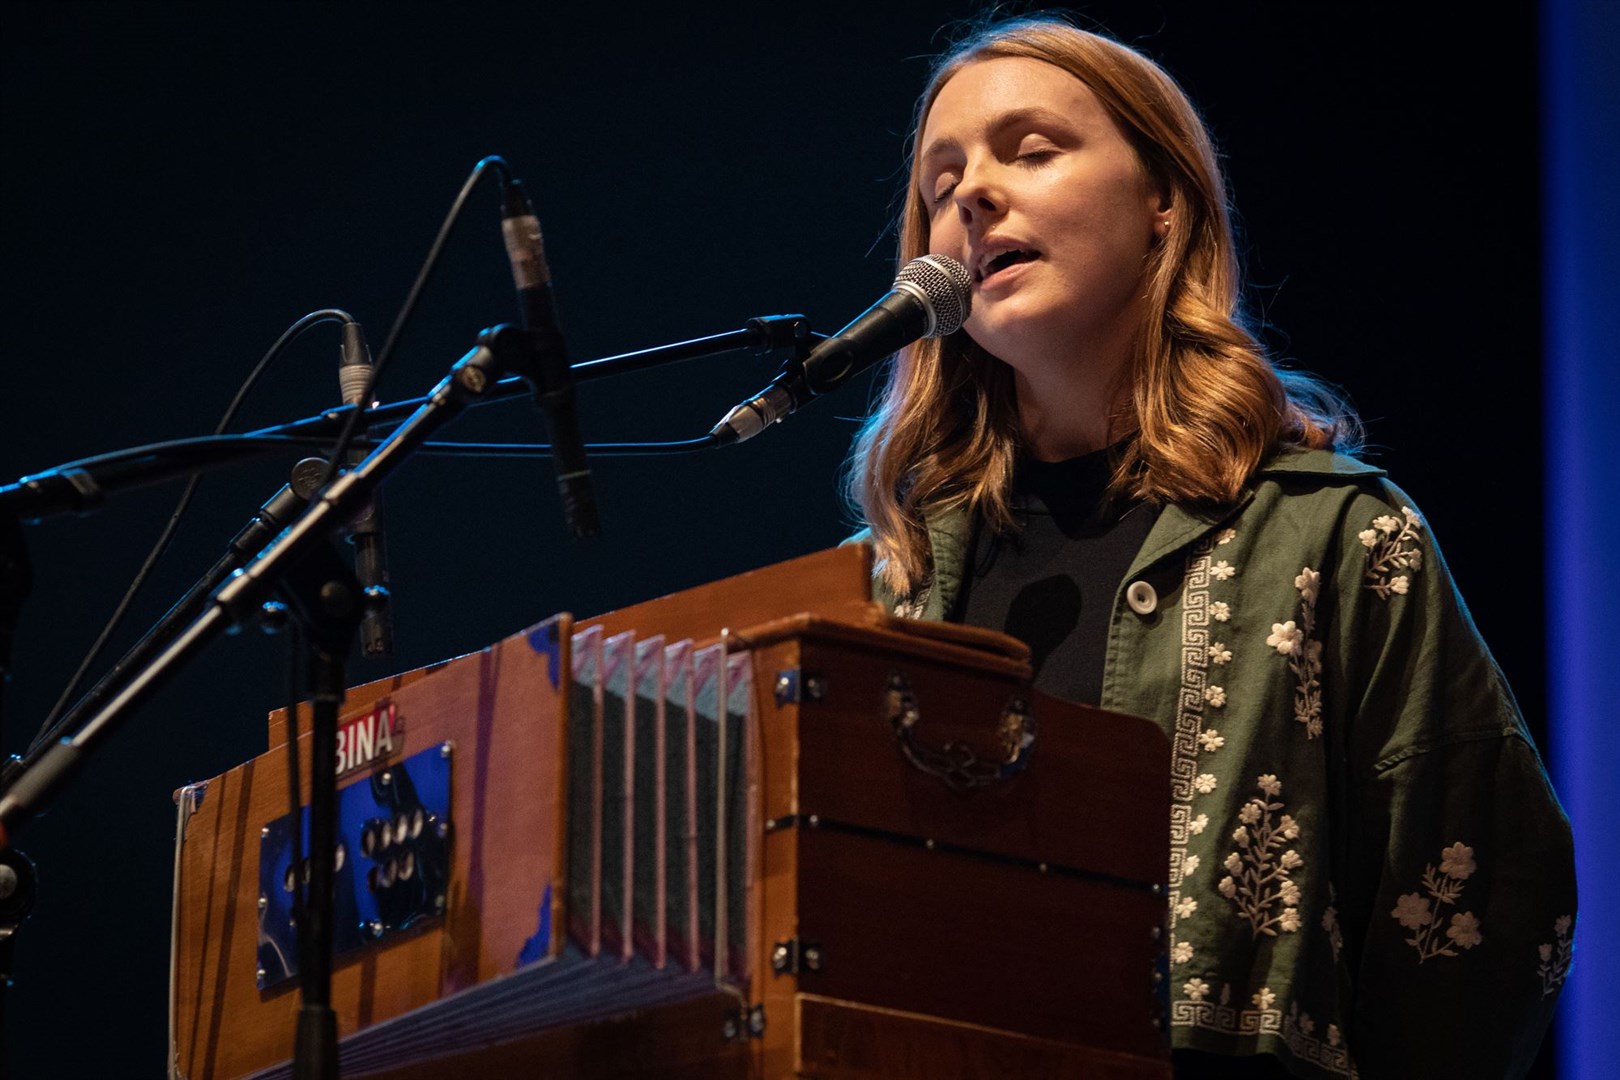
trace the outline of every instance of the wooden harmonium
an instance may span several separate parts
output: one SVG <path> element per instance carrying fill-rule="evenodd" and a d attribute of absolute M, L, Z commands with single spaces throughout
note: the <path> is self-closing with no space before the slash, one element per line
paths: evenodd
<path fill-rule="evenodd" d="M 429 1076 L 478 1068 L 489 1075 L 647 1076 L 952 1075 L 993 1043 L 996 1060 L 1107 1062 L 1119 1076 L 1163 1075 L 1155 971 L 1161 963 L 1167 808 L 1164 737 L 1154 725 L 1030 695 L 1023 647 L 997 634 L 892 621 L 866 599 L 870 554 L 859 548 L 822 554 L 578 624 L 561 614 L 473 655 L 352 691 L 342 723 L 333 989 L 344 1076 Z M 287 1076 L 298 1002 L 291 886 L 303 869 L 291 856 L 295 827 L 307 842 L 307 811 L 290 814 L 285 728 L 274 718 L 269 753 L 179 794 L 172 1003 L 172 1076 Z M 917 1063 L 951 1046 L 952 1066 Z M 846 1071 L 858 1057 L 877 1071 Z"/>

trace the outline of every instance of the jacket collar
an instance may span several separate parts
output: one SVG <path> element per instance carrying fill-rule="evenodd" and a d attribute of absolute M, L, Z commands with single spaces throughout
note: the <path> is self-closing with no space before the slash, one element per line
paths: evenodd
<path fill-rule="evenodd" d="M 1183 549 L 1237 517 L 1254 499 L 1254 483 L 1268 477 L 1368 478 L 1387 475 L 1384 470 L 1343 454 L 1325 450 L 1284 450 L 1263 463 L 1236 503 L 1204 511 L 1169 503 L 1162 510 L 1127 573 L 1127 579 L 1136 576 L 1161 559 Z M 970 513 L 964 508 L 930 514 L 926 526 L 933 560 L 933 575 L 920 598 L 923 618 L 942 620 L 953 610 L 962 585 L 972 528 Z"/>
<path fill-rule="evenodd" d="M 1203 536 L 1237 518 L 1253 500 L 1256 483 L 1267 477 L 1297 476 L 1359 478 L 1385 475 L 1385 471 L 1349 456 L 1326 450 L 1284 450 L 1274 455 L 1262 464 L 1235 503 L 1206 510 L 1191 509 L 1175 504 L 1165 505 L 1127 573 L 1127 578 L 1136 576 L 1161 559 L 1200 540 Z"/>
<path fill-rule="evenodd" d="M 944 621 L 954 608 L 961 589 L 972 532 L 971 515 L 965 507 L 930 514 L 927 519 L 927 530 L 932 559 L 932 574 L 924 596 L 922 618 Z"/>

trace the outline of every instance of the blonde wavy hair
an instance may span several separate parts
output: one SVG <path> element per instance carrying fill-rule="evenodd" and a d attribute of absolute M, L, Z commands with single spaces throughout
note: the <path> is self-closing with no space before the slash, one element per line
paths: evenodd
<path fill-rule="evenodd" d="M 995 22 L 979 30 L 938 60 L 915 112 L 908 185 L 898 229 L 900 265 L 929 251 L 929 215 L 919 189 L 917 143 L 942 85 L 968 64 L 994 58 L 1023 56 L 1052 64 L 1075 76 L 1096 94 L 1133 147 L 1146 174 L 1166 193 L 1177 224 L 1150 253 L 1144 269 L 1147 314 L 1123 377 L 1131 390 L 1110 422 L 1115 449 L 1111 493 L 1119 498 L 1216 506 L 1233 502 L 1262 460 L 1280 447 L 1355 449 L 1361 437 L 1360 421 L 1336 393 L 1305 373 L 1277 370 L 1243 322 L 1239 271 L 1224 185 L 1210 136 L 1183 90 L 1155 63 L 1125 45 L 1049 17 Z M 1009 498 L 1020 439 L 1012 371 L 960 331 L 944 339 L 923 340 L 897 353 L 875 408 L 856 439 L 846 479 L 850 500 L 867 523 L 884 583 L 904 596 L 929 574 L 925 513 L 966 508 L 987 528 L 1004 533 L 1017 529 Z"/>

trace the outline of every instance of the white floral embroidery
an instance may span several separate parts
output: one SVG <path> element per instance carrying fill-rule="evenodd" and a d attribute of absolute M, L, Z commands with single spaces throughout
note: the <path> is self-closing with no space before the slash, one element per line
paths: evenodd
<path fill-rule="evenodd" d="M 1458 955 L 1458 951 L 1473 948 L 1483 941 L 1478 917 L 1466 911 L 1453 914 L 1442 936 L 1442 907 L 1456 905 L 1464 888 L 1463 882 L 1477 870 L 1472 849 L 1459 841 L 1443 850 L 1438 870 L 1433 863 L 1426 866 L 1421 882 L 1427 895 L 1415 892 L 1401 895 L 1389 914 L 1405 928 L 1415 932 L 1404 940 L 1418 951 L 1420 964 L 1431 958 Z"/>
<path fill-rule="evenodd" d="M 1230 606 L 1227 602 L 1217 601 L 1209 604 L 1209 613 L 1212 618 L 1219 622 L 1225 622 L 1229 620 L 1230 616 Z"/>
<path fill-rule="evenodd" d="M 1222 581 L 1226 581 L 1233 577 L 1237 572 L 1237 568 L 1224 560 L 1220 560 L 1211 569 L 1210 574 L 1215 580 Z"/>
<path fill-rule="evenodd" d="M 1327 1031 L 1329 1044 L 1336 1047 L 1340 1045 L 1342 1037 L 1340 1030 L 1337 1025 L 1329 1023 Z"/>
<path fill-rule="evenodd" d="M 1440 868 L 1441 873 L 1460 879 L 1468 879 L 1478 868 L 1471 849 L 1459 842 L 1442 850 Z"/>
<path fill-rule="evenodd" d="M 1205 751 L 1212 752 L 1221 748 L 1225 742 L 1224 737 L 1219 734 L 1217 729 L 1208 728 L 1199 735 L 1200 743 Z"/>
<path fill-rule="evenodd" d="M 896 601 L 893 611 L 894 615 L 900 618 L 921 619 L 925 608 L 927 591 L 923 590 L 911 598 L 906 598 Z"/>
<path fill-rule="evenodd" d="M 1275 994 L 1266 987 L 1262 986 L 1261 989 L 1252 996 L 1251 1001 L 1260 1009 L 1269 1009 L 1275 1001 Z"/>
<path fill-rule="evenodd" d="M 1196 855 L 1187 855 L 1183 862 L 1183 879 L 1194 873 L 1200 864 L 1200 858 Z"/>
<path fill-rule="evenodd" d="M 1542 981 L 1542 998 L 1549 997 L 1558 991 L 1565 981 L 1572 962 L 1573 942 L 1571 931 L 1573 923 L 1573 917 L 1565 914 L 1554 921 L 1554 942 L 1540 944 L 1538 954 L 1541 962 L 1537 969 Z"/>
<path fill-rule="evenodd" d="M 1194 789 L 1201 794 L 1209 794 L 1215 791 L 1218 783 L 1217 777 L 1210 773 L 1202 773 L 1197 776 L 1194 782 Z"/>
<path fill-rule="evenodd" d="M 1230 542 L 1237 534 L 1236 528 L 1227 528 L 1220 531 L 1215 538 L 1218 545 L 1224 545 Z"/>
<path fill-rule="evenodd" d="M 1204 693 L 1205 702 L 1215 707 L 1222 707 L 1226 702 L 1226 693 L 1223 687 L 1215 685 L 1207 686 Z"/>
<path fill-rule="evenodd" d="M 1412 893 L 1401 895 L 1391 913 L 1405 928 L 1414 929 L 1428 925 L 1433 921 L 1433 914 L 1428 900 L 1420 894 Z"/>
<path fill-rule="evenodd" d="M 1314 605 L 1319 595 L 1320 583 L 1320 573 L 1306 566 L 1294 581 L 1294 586 L 1300 593 L 1305 602 Z"/>
<path fill-rule="evenodd" d="M 1462 949 L 1473 948 L 1482 942 L 1482 936 L 1478 930 L 1479 925 L 1477 917 L 1469 912 L 1462 912 L 1453 916 L 1451 924 L 1446 931 L 1447 936 Z"/>
<path fill-rule="evenodd" d="M 1343 942 L 1343 937 L 1336 908 L 1336 895 L 1331 882 L 1328 887 L 1330 903 L 1324 910 L 1321 920 L 1322 929 L 1327 932 L 1330 946 L 1332 950 L 1335 961 L 1339 960 Z"/>
<path fill-rule="evenodd" d="M 1279 797 L 1282 785 L 1274 774 L 1260 775 L 1257 785 L 1264 797 L 1248 799 L 1237 815 L 1240 823 L 1231 836 L 1238 849 L 1229 853 L 1223 865 L 1229 874 L 1216 885 L 1219 892 L 1233 903 L 1249 923 L 1253 938 L 1297 931 L 1301 923 L 1297 908 L 1301 898 L 1300 890 L 1289 874 L 1305 863 L 1295 850 L 1283 847 L 1290 831 L 1297 837 L 1299 827 L 1287 814 L 1274 821 L 1273 816 L 1284 809 Z"/>
<path fill-rule="evenodd" d="M 1190 961 L 1194 955 L 1194 948 L 1189 942 L 1179 941 L 1172 946 L 1170 956 L 1173 964 L 1182 964 Z"/>
<path fill-rule="evenodd" d="M 1406 594 L 1410 586 L 1409 575 L 1395 573 L 1402 570 L 1416 572 L 1421 569 L 1423 558 L 1419 535 L 1422 530 L 1421 518 L 1410 507 L 1404 505 L 1401 510 L 1404 521 L 1391 515 L 1382 515 L 1373 520 L 1371 529 L 1360 532 L 1357 536 L 1368 549 L 1368 564 L 1364 574 L 1368 589 L 1386 601 L 1394 594 Z"/>
<path fill-rule="evenodd" d="M 1191 897 L 1187 897 L 1180 900 L 1174 909 L 1177 919 L 1185 919 L 1190 917 L 1196 912 L 1198 905 L 1197 900 Z"/>
<path fill-rule="evenodd" d="M 1193 834 L 1201 834 L 1207 826 L 1208 822 L 1208 818 L 1207 814 L 1200 813 L 1188 823 L 1188 831 Z"/>
<path fill-rule="evenodd" d="M 1286 622 L 1273 624 L 1271 633 L 1266 640 L 1266 644 L 1275 648 L 1280 655 L 1290 655 L 1295 652 L 1303 638 L 1303 632 L 1297 628 L 1293 619 Z"/>
<path fill-rule="evenodd" d="M 1187 981 L 1183 987 L 1184 994 L 1190 1001 L 1199 1002 L 1203 1000 L 1210 990 L 1209 984 L 1198 978 L 1194 978 Z"/>
<path fill-rule="evenodd" d="M 1217 665 L 1222 665 L 1231 661 L 1233 653 L 1222 642 L 1216 642 L 1210 646 L 1208 652 L 1210 660 Z"/>
<path fill-rule="evenodd" d="M 1313 739 L 1323 732 L 1320 674 L 1322 670 L 1322 645 L 1314 636 L 1315 606 L 1320 593 L 1321 574 L 1308 566 L 1293 580 L 1300 597 L 1298 624 L 1293 620 L 1273 625 L 1273 632 L 1266 642 L 1288 658 L 1288 666 L 1294 677 L 1294 709 L 1296 721 L 1304 726 L 1307 739 Z"/>

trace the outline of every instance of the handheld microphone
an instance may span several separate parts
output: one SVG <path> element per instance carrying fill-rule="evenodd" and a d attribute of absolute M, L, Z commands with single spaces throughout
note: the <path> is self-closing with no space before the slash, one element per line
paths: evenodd
<path fill-rule="evenodd" d="M 360 634 L 362 653 L 368 658 L 387 658 L 392 655 L 393 637 L 390 583 L 386 558 L 380 491 L 374 494 L 364 510 L 348 524 L 346 531 L 354 550 L 355 573 L 364 593 L 365 602 Z M 343 402 L 363 411 L 371 404 L 362 399 L 372 371 L 372 360 L 361 326 L 355 321 L 343 325 L 339 379 Z M 365 458 L 367 449 L 357 446 L 347 454 L 346 466 L 353 467 Z"/>
<path fill-rule="evenodd" d="M 599 523 L 593 486 L 576 409 L 573 376 L 559 326 L 539 222 L 519 180 L 503 180 L 502 232 L 520 302 L 523 324 L 534 346 L 538 370 L 528 376 L 537 405 L 546 416 L 555 469 L 567 526 L 576 539 L 598 535 Z"/>
<path fill-rule="evenodd" d="M 807 402 L 838 387 L 897 350 L 921 338 L 945 336 L 956 331 L 967 319 L 971 303 L 971 279 L 962 264 L 947 256 L 932 254 L 916 258 L 901 269 L 888 293 L 839 332 L 817 345 L 801 363 L 791 363 L 764 391 L 732 409 L 709 433 L 722 445 L 745 440 L 801 408 Z"/>

